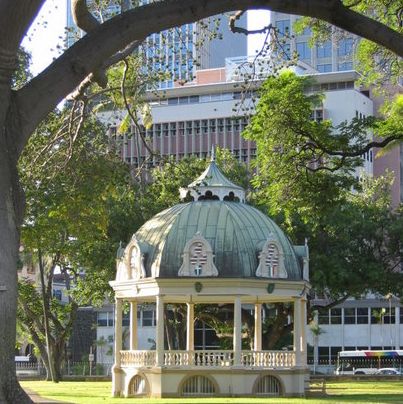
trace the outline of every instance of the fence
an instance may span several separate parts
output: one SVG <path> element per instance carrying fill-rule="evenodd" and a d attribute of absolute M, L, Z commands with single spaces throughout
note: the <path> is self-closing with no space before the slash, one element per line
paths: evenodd
<path fill-rule="evenodd" d="M 62 376 L 110 376 L 113 363 L 98 363 L 85 361 L 79 362 L 67 361 L 62 364 L 61 370 Z M 18 376 L 41 376 L 46 375 L 46 370 L 42 363 L 40 361 L 36 362 L 16 362 L 16 371 Z"/>

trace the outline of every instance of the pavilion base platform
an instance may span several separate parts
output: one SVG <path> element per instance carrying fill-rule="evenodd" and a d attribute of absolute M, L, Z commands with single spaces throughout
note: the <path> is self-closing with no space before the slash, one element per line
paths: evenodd
<path fill-rule="evenodd" d="M 167 366 L 129 366 L 113 367 L 113 381 L 115 388 L 114 395 L 128 397 L 153 397 L 157 398 L 172 397 L 207 397 L 211 396 L 234 397 L 271 397 L 275 396 L 288 397 L 301 397 L 305 396 L 306 387 L 309 382 L 309 371 L 306 367 L 288 366 L 286 362 L 294 360 L 294 352 L 269 351 L 263 352 L 267 355 L 276 356 L 283 361 L 282 366 L 274 367 L 241 365 L 237 366 L 229 364 L 228 352 L 217 352 L 210 356 L 210 362 L 196 365 L 173 363 Z M 213 362 L 218 358 L 224 359 L 221 365 Z"/>

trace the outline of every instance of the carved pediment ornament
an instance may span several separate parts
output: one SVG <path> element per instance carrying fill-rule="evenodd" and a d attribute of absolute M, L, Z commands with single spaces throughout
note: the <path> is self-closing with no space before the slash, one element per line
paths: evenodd
<path fill-rule="evenodd" d="M 126 247 L 123 256 L 117 260 L 117 273 L 116 280 L 129 280 L 133 279 L 135 280 L 140 279 L 146 277 L 146 273 L 144 265 L 144 255 L 141 251 L 141 249 L 137 239 L 135 235 L 133 235 L 132 239 Z"/>
<path fill-rule="evenodd" d="M 284 260 L 284 254 L 281 246 L 275 238 L 270 234 L 268 239 L 265 243 L 263 247 L 258 256 L 259 262 L 256 272 L 256 277 L 273 278 L 287 278 L 287 273 L 285 269 Z"/>
<path fill-rule="evenodd" d="M 183 251 L 183 262 L 178 272 L 178 276 L 208 277 L 218 276 L 218 271 L 214 264 L 213 259 L 214 257 L 212 249 L 208 241 L 198 232 L 186 244 Z"/>

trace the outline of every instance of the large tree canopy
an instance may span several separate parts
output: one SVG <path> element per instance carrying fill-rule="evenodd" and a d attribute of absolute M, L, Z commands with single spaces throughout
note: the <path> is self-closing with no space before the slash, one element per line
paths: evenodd
<path fill-rule="evenodd" d="M 97 26 L 92 25 L 87 29 L 88 33 L 37 76 L 17 90 L 13 86 L 20 45 L 23 38 L 45 0 L 28 0 L 24 1 L 0 0 L 0 215 L 0 321 L 2 325 L 0 329 L 0 363 L 0 403 L 22 403 L 31 401 L 18 387 L 15 376 L 14 351 L 17 286 L 17 276 L 16 272 L 20 239 L 20 231 L 24 210 L 24 199 L 17 172 L 17 162 L 32 133 L 46 116 L 50 112 L 91 73 L 101 72 L 119 58 L 119 52 L 124 53 L 149 34 L 214 15 L 235 10 L 266 9 L 318 18 L 383 46 L 399 56 L 403 56 L 403 44 L 400 24 L 394 29 L 379 21 L 372 8 L 359 10 L 360 1 L 320 0 L 205 0 L 163 0 L 127 11 Z M 85 4 L 85 0 L 74 0 L 77 6 Z M 378 4 L 383 4 L 383 0 L 377 0 Z M 237 31 L 235 20 L 234 31 Z"/>

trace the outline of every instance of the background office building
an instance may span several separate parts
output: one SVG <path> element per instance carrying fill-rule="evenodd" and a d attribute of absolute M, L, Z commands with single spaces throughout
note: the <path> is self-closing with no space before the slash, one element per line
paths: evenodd
<path fill-rule="evenodd" d="M 194 78 L 196 70 L 221 67 L 225 65 L 225 58 L 239 56 L 247 54 L 247 35 L 234 34 L 229 31 L 228 24 L 228 17 L 222 16 L 189 24 L 166 31 L 155 33 L 146 38 L 143 45 L 139 48 L 144 57 L 144 66 L 153 71 L 159 71 L 167 75 L 156 85 L 162 89 L 174 87 L 177 83 L 181 84 Z M 67 43 L 70 47 L 77 36 L 84 35 L 77 28 L 74 23 L 71 11 L 71 0 L 67 0 L 67 27 L 69 31 L 67 38 Z M 93 5 L 93 14 L 101 21 L 120 13 L 120 6 L 111 1 L 111 5 L 102 12 L 98 11 L 96 5 Z M 247 21 L 246 16 L 241 18 L 238 23 L 240 27 L 246 28 Z M 148 3 L 143 0 L 142 3 Z"/>
<path fill-rule="evenodd" d="M 241 104 L 253 108 L 252 95 L 257 97 L 256 91 L 262 81 L 255 81 L 248 92 L 242 92 L 238 76 L 234 74 L 233 59 L 227 59 L 226 68 L 202 70 L 198 71 L 194 81 L 180 87 L 171 88 L 160 93 L 148 92 L 153 124 L 148 130 L 141 126 L 142 134 L 152 149 L 162 157 L 170 156 L 178 160 L 186 156 L 209 157 L 213 145 L 229 149 L 239 160 L 249 164 L 256 154 L 256 147 L 254 143 L 242 138 L 241 133 L 248 123 L 250 118 L 241 114 Z M 318 83 L 312 86 L 311 91 L 322 91 L 325 97 L 322 104 L 312 112 L 312 118 L 316 120 L 331 119 L 334 125 L 353 118 L 373 115 L 373 103 L 366 92 L 361 92 L 355 83 L 359 76 L 352 71 L 318 74 L 311 71 L 296 70 L 303 74 L 311 74 Z M 127 162 L 136 166 L 145 164 L 149 167 L 157 165 L 159 161 L 159 156 L 151 156 L 138 136 L 137 128 L 132 128 L 130 133 L 122 134 L 116 133 L 120 121 L 113 118 L 113 113 L 102 115 L 103 120 L 110 125 L 110 133 L 116 139 L 123 159 Z M 363 169 L 367 174 L 372 175 L 373 160 L 372 151 L 363 156 L 364 164 Z M 242 59 L 236 58 L 238 64 L 243 65 Z M 119 119 L 123 119 L 123 111 Z"/>
<path fill-rule="evenodd" d="M 278 34 L 282 39 L 286 38 L 286 51 L 290 57 L 296 51 L 300 60 L 308 64 L 314 68 L 319 72 L 323 73 L 327 72 L 353 70 L 353 56 L 357 38 L 346 32 L 342 34 L 339 29 L 332 32 L 330 40 L 326 41 L 322 44 L 309 47 L 309 41 L 311 37 L 311 31 L 308 27 L 300 34 L 295 34 L 294 23 L 301 17 L 293 15 L 275 12 L 271 12 L 271 23 L 278 29 Z"/>

